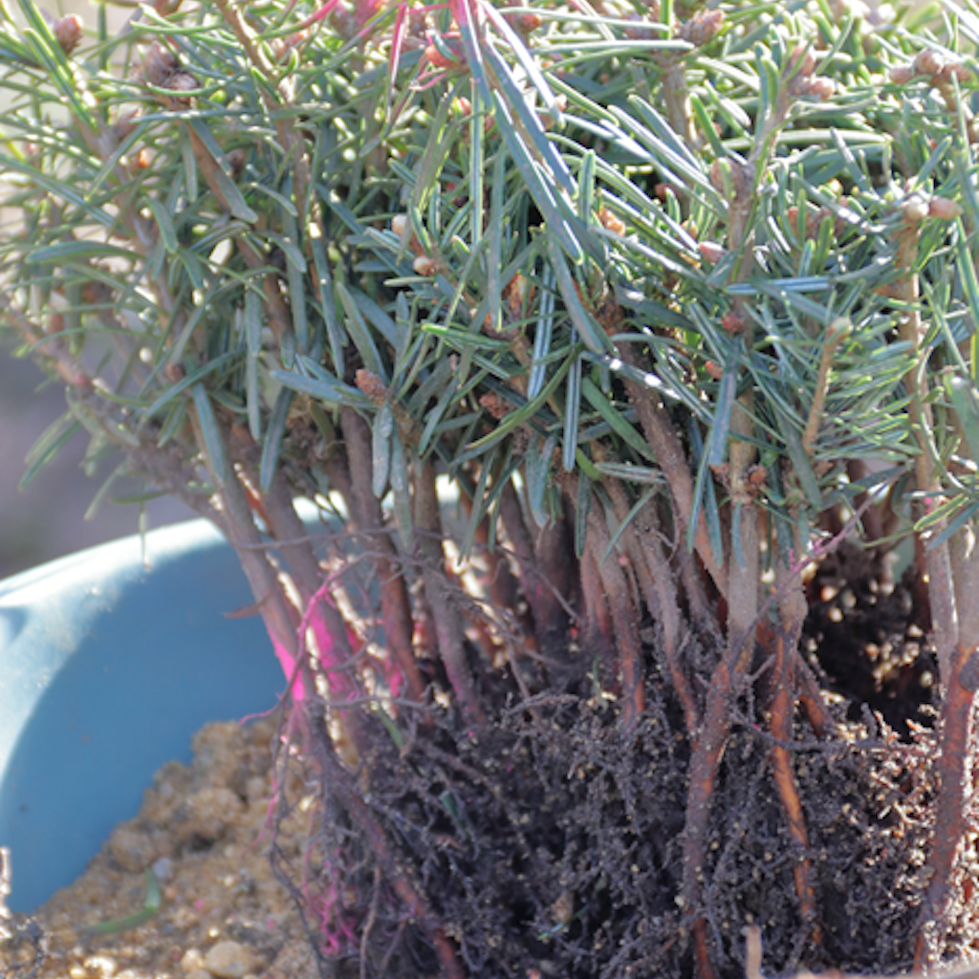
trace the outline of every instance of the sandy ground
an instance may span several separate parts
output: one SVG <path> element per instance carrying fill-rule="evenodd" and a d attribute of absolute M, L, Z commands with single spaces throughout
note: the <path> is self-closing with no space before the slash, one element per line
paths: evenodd
<path fill-rule="evenodd" d="M 272 721 L 262 721 L 245 728 L 234 722 L 211 724 L 196 735 L 192 764 L 167 763 L 157 774 L 137 817 L 118 826 L 81 878 L 56 894 L 35 916 L 44 936 L 45 955 L 36 970 L 34 942 L 20 920 L 21 938 L 0 943 L 0 975 L 12 979 L 212 979 L 244 979 L 249 976 L 277 979 L 311 979 L 318 974 L 297 910 L 284 887 L 273 877 L 268 858 L 271 742 L 276 732 Z M 114 921 L 144 910 L 147 892 L 146 867 L 153 867 L 161 888 L 161 907 L 146 924 L 109 934 L 91 932 L 91 925 Z M 295 869 L 306 833 L 301 803 L 280 828 L 279 844 Z"/>

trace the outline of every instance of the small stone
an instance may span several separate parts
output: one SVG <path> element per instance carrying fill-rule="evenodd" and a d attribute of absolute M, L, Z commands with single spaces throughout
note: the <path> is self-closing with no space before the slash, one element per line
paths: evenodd
<path fill-rule="evenodd" d="M 107 845 L 109 856 L 126 872 L 138 873 L 151 864 L 158 854 L 156 844 L 149 834 L 121 825 L 111 835 Z"/>
<path fill-rule="evenodd" d="M 186 979 L 212 979 L 211 973 L 210 973 L 203 969 L 196 970 L 192 970 L 186 974 Z"/>
<path fill-rule="evenodd" d="M 183 843 L 196 840 L 206 844 L 214 842 L 224 836 L 243 809 L 243 804 L 237 794 L 226 788 L 205 788 L 191 795 L 175 816 L 173 827 L 174 836 Z"/>
<path fill-rule="evenodd" d="M 100 975 L 106 979 L 111 979 L 117 973 L 118 965 L 115 959 L 107 955 L 95 955 L 86 959 L 84 964 L 87 969 Z"/>
<path fill-rule="evenodd" d="M 255 961 L 248 949 L 234 941 L 227 940 L 218 943 L 207 952 L 204 961 L 204 966 L 207 971 L 218 979 L 241 979 L 255 968 Z"/>
<path fill-rule="evenodd" d="M 183 970 L 189 973 L 198 972 L 204 969 L 204 957 L 201 951 L 193 946 L 185 951 L 180 961 L 180 965 Z"/>

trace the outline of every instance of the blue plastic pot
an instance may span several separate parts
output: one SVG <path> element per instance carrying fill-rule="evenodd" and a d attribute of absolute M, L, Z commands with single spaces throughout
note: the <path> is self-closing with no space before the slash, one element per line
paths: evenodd
<path fill-rule="evenodd" d="M 239 718 L 273 708 L 285 683 L 259 617 L 227 619 L 227 614 L 253 601 L 234 552 L 205 520 L 197 520 L 148 533 L 145 556 L 138 536 L 87 550 L 0 582 L 0 844 L 12 850 L 13 886 L 10 907 L 27 913 L 43 903 L 54 891 L 76 879 L 119 821 L 134 817 L 155 771 L 170 759 L 190 760 L 190 736 L 208 721 Z"/>

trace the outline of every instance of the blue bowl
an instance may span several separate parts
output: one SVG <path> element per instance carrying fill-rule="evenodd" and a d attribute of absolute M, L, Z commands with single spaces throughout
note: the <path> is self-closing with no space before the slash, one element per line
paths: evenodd
<path fill-rule="evenodd" d="M 209 721 L 238 718 L 273 708 L 285 683 L 259 617 L 227 619 L 227 614 L 253 601 L 235 554 L 208 522 L 197 520 L 149 532 L 143 541 L 137 536 L 87 550 L 0 582 L 0 845 L 11 848 L 13 891 L 8 905 L 14 910 L 30 912 L 79 875 L 119 821 L 134 817 L 155 771 L 169 759 L 190 760 L 190 736 Z"/>

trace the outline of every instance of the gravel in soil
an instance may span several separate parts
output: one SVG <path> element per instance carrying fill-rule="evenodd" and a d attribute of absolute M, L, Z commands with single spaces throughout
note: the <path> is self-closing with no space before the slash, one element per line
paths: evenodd
<path fill-rule="evenodd" d="M 277 979 L 312 979 L 317 973 L 312 951 L 289 891 L 274 877 L 269 860 L 272 739 L 276 736 L 276 723 L 265 719 L 246 727 L 234 722 L 210 724 L 194 738 L 194 759 L 188 766 L 172 761 L 159 770 L 137 817 L 118 826 L 79 880 L 58 892 L 33 916 L 45 953 L 38 963 L 33 960 L 33 933 L 20 922 L 25 941 L 0 944 L 0 976 L 39 979 L 247 979 L 248 975 Z M 89 926 L 118 920 L 143 910 L 147 889 L 144 869 L 154 869 L 162 894 L 161 909 L 144 925 L 111 934 L 92 933 Z M 287 818 L 278 821 L 277 845 L 284 860 L 298 861 L 307 829 L 301 802 Z"/>

